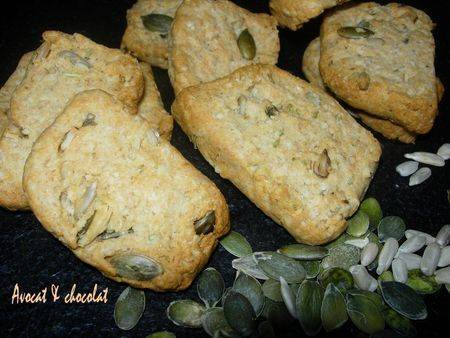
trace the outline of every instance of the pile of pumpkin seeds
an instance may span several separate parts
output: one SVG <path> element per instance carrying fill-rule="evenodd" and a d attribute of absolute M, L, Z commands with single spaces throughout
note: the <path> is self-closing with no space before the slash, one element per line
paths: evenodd
<path fill-rule="evenodd" d="M 310 336 L 318 334 L 322 329 L 327 332 L 335 330 L 350 321 L 361 331 L 370 335 L 391 337 L 397 335 L 411 337 L 417 335 L 412 321 L 427 318 L 427 308 L 421 296 L 439 291 L 443 283 L 450 293 L 450 225 L 444 225 L 436 236 L 406 228 L 405 222 L 398 216 L 384 217 L 378 201 L 373 198 L 367 198 L 362 202 L 358 211 L 348 220 L 346 232 L 332 242 L 324 246 L 311 246 L 297 243 L 281 247 L 277 251 L 255 252 L 243 235 L 233 231 L 221 240 L 221 245 L 236 258 L 232 262 L 232 267 L 237 271 L 233 286 L 226 287 L 221 274 L 214 268 L 207 268 L 200 274 L 197 284 L 198 301 L 187 299 L 172 302 L 167 309 L 167 316 L 175 325 L 192 328 L 201 328 L 212 337 L 275 337 L 288 324 L 297 320 L 305 333 Z M 135 306 L 136 310 L 133 316 L 128 313 L 118 316 L 121 308 L 132 308 L 119 303 L 127 299 L 134 304 L 140 302 L 143 292 L 137 290 L 132 298 L 128 287 L 119 298 L 116 305 L 115 320 L 119 327 L 129 330 L 139 319 L 146 304 Z M 171 332 L 158 332 L 149 337 L 175 337 Z M 417 253 L 423 251 L 422 257 Z"/>

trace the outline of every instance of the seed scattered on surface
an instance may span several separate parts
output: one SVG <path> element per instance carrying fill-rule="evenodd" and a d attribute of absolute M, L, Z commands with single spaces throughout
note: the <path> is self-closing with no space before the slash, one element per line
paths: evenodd
<path fill-rule="evenodd" d="M 327 178 L 331 170 L 331 161 L 328 154 L 327 149 L 324 149 L 319 157 L 319 158 L 313 165 L 313 170 L 316 175 L 322 178 Z"/>
<path fill-rule="evenodd" d="M 382 335 L 370 338 L 391 338 L 412 337 L 416 337 L 417 333 L 416 330 L 409 319 L 401 315 L 395 311 L 387 307 L 383 308 L 383 315 L 385 319 L 387 326 L 394 330 L 396 332 L 390 332 L 386 335 Z"/>
<path fill-rule="evenodd" d="M 393 271 L 394 280 L 401 283 L 405 283 L 407 281 L 408 277 L 408 271 L 406 263 L 401 259 L 397 258 L 392 261 L 392 273 Z"/>
<path fill-rule="evenodd" d="M 415 236 L 413 236 L 404 241 L 400 247 L 399 246 L 398 254 L 403 253 L 413 253 L 418 251 L 426 244 L 426 240 L 425 236 L 419 235 Z"/>
<path fill-rule="evenodd" d="M 382 249 L 381 250 L 378 260 L 378 266 L 376 271 L 378 275 L 379 275 L 388 269 L 389 269 L 393 259 L 397 252 L 398 248 L 398 242 L 396 239 L 392 238 L 388 238 L 385 243 Z"/>
<path fill-rule="evenodd" d="M 281 293 L 281 289 L 280 282 L 273 279 L 268 279 L 263 283 L 262 288 L 263 294 L 268 298 L 274 301 L 279 302 L 283 301 L 283 299 Z"/>
<path fill-rule="evenodd" d="M 382 210 L 380 205 L 378 201 L 374 198 L 372 197 L 368 197 L 362 202 L 359 208 L 360 211 L 362 211 L 368 215 L 370 223 L 370 227 L 371 229 L 375 229 L 377 227 L 383 216 Z"/>
<path fill-rule="evenodd" d="M 313 246 L 302 244 L 292 244 L 279 248 L 278 252 L 289 257 L 299 260 L 319 260 L 325 257 L 328 253 L 328 249 L 323 247 L 317 246 Z"/>
<path fill-rule="evenodd" d="M 290 315 L 294 318 L 298 318 L 297 316 L 295 304 L 295 297 L 291 289 L 284 278 L 281 275 L 279 279 L 280 287 L 280 291 L 282 298 L 283 301 Z"/>
<path fill-rule="evenodd" d="M 60 143 L 59 150 L 61 152 L 63 152 L 68 148 L 75 136 L 74 132 L 71 130 L 69 130 L 64 136 L 62 142 Z"/>
<path fill-rule="evenodd" d="M 203 234 L 207 234 L 213 231 L 216 219 L 215 218 L 215 212 L 216 211 L 212 210 L 207 212 L 205 216 L 204 216 L 200 219 L 194 221 L 194 228 L 197 235 Z"/>
<path fill-rule="evenodd" d="M 233 286 L 231 289 L 232 291 L 237 292 L 245 296 L 252 306 L 256 315 L 259 316 L 263 309 L 264 303 L 264 296 L 261 285 L 258 280 L 253 277 L 247 275 L 243 273 L 238 273 L 238 275 L 234 282 Z"/>
<path fill-rule="evenodd" d="M 394 278 L 392 272 L 389 270 L 388 270 L 384 272 L 378 277 L 378 280 L 380 283 L 386 281 L 394 281 Z"/>
<path fill-rule="evenodd" d="M 315 281 L 306 280 L 303 281 L 298 289 L 295 302 L 296 313 L 302 327 L 305 332 L 308 336 L 315 335 L 321 330 L 321 309 L 324 293 L 320 284 Z"/>
<path fill-rule="evenodd" d="M 248 255 L 252 253 L 252 248 L 246 238 L 241 234 L 232 230 L 231 232 L 221 239 L 220 242 L 223 248 L 233 255 L 237 257 L 243 257 Z"/>
<path fill-rule="evenodd" d="M 368 237 L 364 237 L 366 238 L 359 238 L 347 240 L 344 243 L 348 245 L 352 245 L 358 248 L 362 249 L 370 242 Z"/>
<path fill-rule="evenodd" d="M 263 270 L 265 274 L 274 279 L 278 280 L 281 275 L 288 283 L 299 283 L 303 281 L 306 277 L 306 272 L 301 263 L 289 257 L 283 255 L 276 252 L 258 252 L 254 253 L 254 257 L 259 267 Z"/>
<path fill-rule="evenodd" d="M 450 267 L 445 267 L 447 268 L 440 269 L 436 271 L 435 275 L 435 279 L 437 283 L 442 284 L 449 284 L 450 282 Z"/>
<path fill-rule="evenodd" d="M 322 271 L 318 279 L 323 288 L 327 288 L 327 285 L 332 284 L 336 286 L 343 294 L 349 289 L 353 287 L 354 281 L 351 273 L 348 271 L 341 268 L 333 268 Z"/>
<path fill-rule="evenodd" d="M 107 259 L 110 263 L 116 270 L 118 275 L 125 278 L 137 280 L 150 280 L 162 274 L 163 273 L 163 269 L 161 265 L 151 258 L 146 256 L 128 253 L 124 254 L 118 254 L 111 257 Z"/>
<path fill-rule="evenodd" d="M 256 52 L 256 45 L 253 37 L 247 28 L 240 33 L 240 34 L 237 40 L 237 43 L 241 54 L 244 58 L 248 60 L 252 60 L 255 58 Z"/>
<path fill-rule="evenodd" d="M 438 263 L 438 267 L 444 267 L 450 265 L 450 246 L 447 246 L 441 249 L 441 255 Z"/>
<path fill-rule="evenodd" d="M 378 226 L 378 235 L 380 242 L 385 242 L 389 238 L 393 238 L 399 240 L 404 236 L 406 227 L 405 223 L 401 217 L 395 216 L 388 216 L 383 218 L 380 222 Z"/>
<path fill-rule="evenodd" d="M 321 264 L 323 269 L 325 270 L 329 268 L 336 267 L 340 267 L 346 269 L 348 269 L 350 266 L 358 264 L 360 257 L 360 249 L 352 245 L 343 244 L 332 248 L 329 250 L 329 254 L 322 260 Z"/>
<path fill-rule="evenodd" d="M 409 182 L 409 186 L 413 186 L 418 185 L 422 183 L 430 177 L 431 177 L 431 169 L 427 167 L 423 167 L 410 176 Z"/>
<path fill-rule="evenodd" d="M 376 258 L 378 254 L 379 250 L 378 245 L 375 243 L 369 243 L 362 249 L 361 256 L 361 265 L 366 266 L 367 266 L 373 262 Z"/>
<path fill-rule="evenodd" d="M 230 290 L 226 296 L 224 302 L 223 308 L 225 317 L 228 323 L 235 331 L 244 336 L 248 336 L 251 335 L 255 328 L 256 324 L 255 319 L 256 315 L 251 304 L 247 299 L 247 298 L 239 293 Z"/>
<path fill-rule="evenodd" d="M 408 272 L 408 278 L 406 284 L 418 293 L 421 294 L 432 294 L 440 290 L 440 284 L 437 283 L 434 276 L 427 276 L 422 273 L 420 269 L 415 269 Z"/>
<path fill-rule="evenodd" d="M 133 328 L 137 324 L 143 313 L 145 308 L 145 294 L 142 290 L 138 290 L 130 287 L 127 287 L 121 294 L 118 298 L 115 305 L 114 312 L 114 319 L 118 327 L 123 330 L 129 330 Z"/>
<path fill-rule="evenodd" d="M 435 237 L 431 236 L 431 235 L 421 231 L 410 229 L 409 229 L 405 231 L 405 236 L 408 240 L 411 237 L 420 235 L 425 237 L 426 239 L 426 245 L 428 245 L 435 242 L 436 241 Z"/>
<path fill-rule="evenodd" d="M 172 321 L 176 325 L 185 327 L 196 328 L 201 327 L 202 323 L 202 317 L 206 309 L 201 305 L 194 301 L 189 299 L 184 300 L 180 300 L 176 301 L 170 303 L 166 311 L 168 319 Z"/>
<path fill-rule="evenodd" d="M 232 330 L 226 320 L 224 315 L 223 308 L 215 307 L 206 310 L 203 316 L 202 321 L 202 326 L 205 331 L 209 336 L 214 337 L 215 332 L 224 330 L 224 331 L 228 332 Z M 221 335 L 218 336 L 221 337 Z"/>
<path fill-rule="evenodd" d="M 362 290 L 373 291 L 376 289 L 377 284 L 375 279 L 370 275 L 365 267 L 361 265 L 355 265 L 351 267 L 350 268 L 350 272 L 357 287 Z M 375 285 L 375 289 L 372 289 L 373 285 Z M 375 283 L 372 281 L 375 280 Z"/>
<path fill-rule="evenodd" d="M 266 275 L 266 274 L 258 265 L 255 259 L 253 254 L 252 254 L 236 259 L 232 260 L 232 267 L 237 270 L 242 272 L 248 275 L 256 278 L 262 280 L 266 280 L 270 278 Z"/>
<path fill-rule="evenodd" d="M 437 154 L 438 155 L 445 160 L 446 160 L 450 159 L 450 143 L 445 143 L 438 149 Z"/>
<path fill-rule="evenodd" d="M 416 152 L 412 153 L 408 153 L 404 155 L 405 158 L 413 160 L 422 163 L 430 165 L 437 166 L 441 167 L 445 165 L 445 162 L 443 158 L 436 154 L 427 152 Z"/>
<path fill-rule="evenodd" d="M 151 334 L 146 336 L 146 338 L 176 338 L 175 334 L 171 333 L 173 332 L 165 331 L 158 331 L 160 332 L 155 332 Z"/>
<path fill-rule="evenodd" d="M 338 34 L 342 37 L 351 39 L 355 39 L 366 38 L 375 34 L 374 33 L 373 31 L 367 28 L 363 27 L 356 27 L 346 26 L 338 29 Z"/>
<path fill-rule="evenodd" d="M 425 275 L 430 276 L 434 273 L 440 258 L 441 251 L 441 247 L 436 243 L 432 243 L 425 248 L 422 258 L 420 266 L 421 271 L 425 274 Z"/>
<path fill-rule="evenodd" d="M 160 14 L 147 14 L 149 15 L 141 16 L 141 18 L 142 22 L 145 28 L 150 31 L 154 32 L 158 32 L 164 34 L 168 33 L 170 29 L 173 20 L 174 19 L 166 15 Z"/>
<path fill-rule="evenodd" d="M 420 268 L 421 256 L 411 253 L 399 253 L 398 256 L 398 258 L 404 261 L 406 265 L 408 270 L 418 269 Z"/>
<path fill-rule="evenodd" d="M 350 235 L 355 237 L 359 237 L 365 234 L 368 230 L 370 221 L 368 216 L 365 212 L 361 211 L 359 211 L 348 220 L 347 221 L 347 227 L 346 232 Z"/>
<path fill-rule="evenodd" d="M 418 169 L 419 163 L 415 161 L 406 161 L 400 164 L 396 167 L 396 171 L 403 177 L 409 176 L 416 172 Z"/>
<path fill-rule="evenodd" d="M 97 182 L 96 181 L 92 183 L 86 188 L 86 189 L 80 201 L 76 204 L 74 215 L 75 219 L 79 219 L 84 213 L 86 211 L 93 201 L 96 195 L 97 187 Z"/>
<path fill-rule="evenodd" d="M 321 316 L 322 324 L 325 330 L 325 331 L 329 332 L 338 328 L 342 326 L 348 319 L 346 308 L 345 300 L 343 296 L 339 290 L 335 285 L 330 283 L 326 288 L 323 299 L 321 309 Z"/>
<path fill-rule="evenodd" d="M 450 225 L 447 224 L 442 227 L 436 236 L 436 243 L 442 246 L 446 246 L 450 241 Z"/>
<path fill-rule="evenodd" d="M 381 282 L 380 287 L 383 298 L 390 307 L 402 315 L 412 320 L 416 320 L 425 319 L 427 316 L 427 310 L 424 302 L 420 295 L 418 294 L 411 288 L 405 284 L 393 281 L 389 282 Z"/>
<path fill-rule="evenodd" d="M 368 334 L 372 334 L 376 332 L 380 331 L 384 329 L 385 323 L 383 316 L 380 309 L 372 300 L 367 297 L 363 295 L 358 294 L 354 295 L 348 294 L 347 297 L 346 303 L 348 315 L 354 324 L 359 330 L 364 332 Z"/>
<path fill-rule="evenodd" d="M 197 292 L 199 297 L 204 303 L 207 308 L 213 307 L 219 302 L 221 298 L 225 288 L 225 284 L 221 274 L 214 268 L 211 267 L 206 269 L 200 274 L 199 279 L 197 283 Z"/>

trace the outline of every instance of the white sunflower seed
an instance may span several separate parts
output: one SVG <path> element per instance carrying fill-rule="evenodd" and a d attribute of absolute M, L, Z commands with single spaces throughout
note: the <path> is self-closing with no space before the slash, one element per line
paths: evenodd
<path fill-rule="evenodd" d="M 423 167 L 410 176 L 409 182 L 409 186 L 413 186 L 418 185 L 422 183 L 426 180 L 431 176 L 431 169 L 427 167 Z"/>
<path fill-rule="evenodd" d="M 446 246 L 450 241 L 450 225 L 448 224 L 442 227 L 436 236 L 436 241 L 439 245 L 444 246 Z"/>
<path fill-rule="evenodd" d="M 410 229 L 409 229 L 405 231 L 405 237 L 408 239 L 414 236 L 416 236 L 420 235 L 425 237 L 426 239 L 426 245 L 428 245 L 433 243 L 436 241 L 435 237 L 434 237 L 427 233 L 421 231 Z"/>
<path fill-rule="evenodd" d="M 79 219 L 84 213 L 88 208 L 93 201 L 96 195 L 97 183 L 96 181 L 89 185 L 86 189 L 86 190 L 81 199 L 77 204 L 78 204 L 76 208 L 75 209 L 75 219 Z"/>
<path fill-rule="evenodd" d="M 408 277 L 408 271 L 406 263 L 402 260 L 398 258 L 393 260 L 392 265 L 392 270 L 394 278 L 394 280 L 401 283 L 405 283 L 407 281 Z"/>
<path fill-rule="evenodd" d="M 60 196 L 60 201 L 61 205 L 66 212 L 67 212 L 69 216 L 73 216 L 74 212 L 74 206 L 71 200 L 69 199 L 67 191 L 63 191 Z"/>
<path fill-rule="evenodd" d="M 378 288 L 378 283 L 377 279 L 373 278 L 371 281 L 371 283 L 368 291 L 373 292 Z"/>
<path fill-rule="evenodd" d="M 435 279 L 438 284 L 449 284 L 450 282 L 450 267 L 445 267 L 447 268 L 440 269 L 436 271 L 435 275 Z"/>
<path fill-rule="evenodd" d="M 62 142 L 60 143 L 59 150 L 61 152 L 65 151 L 68 148 L 75 136 L 75 135 L 72 130 L 69 130 L 64 136 Z"/>
<path fill-rule="evenodd" d="M 379 249 L 377 244 L 375 243 L 369 243 L 362 249 L 361 256 L 361 265 L 366 266 L 367 266 L 373 262 L 377 256 Z"/>
<path fill-rule="evenodd" d="M 361 249 L 365 247 L 369 242 L 369 240 L 367 236 L 366 238 L 362 239 L 356 238 L 358 239 L 351 239 L 344 242 L 346 244 L 355 246 Z"/>
<path fill-rule="evenodd" d="M 398 242 L 396 239 L 392 238 L 388 238 L 385 243 L 380 253 L 378 260 L 378 266 L 376 271 L 378 275 L 380 275 L 389 268 L 392 262 L 392 261 L 398 250 Z"/>
<path fill-rule="evenodd" d="M 353 277 L 355 283 L 358 288 L 362 290 L 366 290 L 366 291 L 370 289 L 373 282 L 374 278 L 370 275 L 365 267 L 361 265 L 353 265 L 355 266 L 351 266 L 349 270 Z"/>
<path fill-rule="evenodd" d="M 450 159 L 450 143 L 445 143 L 438 149 L 437 154 L 445 160 L 446 160 Z"/>
<path fill-rule="evenodd" d="M 401 253 L 413 253 L 419 250 L 426 244 L 426 240 L 425 236 L 419 235 L 415 236 L 413 236 L 407 239 L 399 248 L 397 256 Z"/>
<path fill-rule="evenodd" d="M 418 162 L 435 166 L 437 166 L 441 167 L 445 165 L 445 163 L 444 159 L 440 156 L 436 154 L 427 152 L 415 152 L 413 153 L 408 153 L 404 155 L 405 158 L 414 160 Z"/>
<path fill-rule="evenodd" d="M 420 269 L 421 256 L 411 253 L 400 253 L 398 256 L 398 258 L 404 261 L 406 265 L 408 270 Z"/>
<path fill-rule="evenodd" d="M 281 275 L 279 279 L 281 292 L 282 297 L 287 309 L 292 317 L 294 318 L 298 318 L 297 315 L 295 307 L 295 298 L 291 288 L 289 286 L 285 279 L 284 279 Z"/>
<path fill-rule="evenodd" d="M 430 276 L 434 274 L 436 268 L 440 258 L 441 250 L 440 246 L 436 243 L 435 243 L 428 245 L 425 249 L 421 262 L 420 267 L 421 270 L 425 275 Z"/>
<path fill-rule="evenodd" d="M 445 267 L 449 265 L 450 265 L 450 246 L 447 246 L 441 249 L 441 255 L 438 263 L 438 267 Z"/>
<path fill-rule="evenodd" d="M 406 161 L 400 164 L 396 167 L 396 171 L 403 177 L 409 176 L 416 172 L 418 169 L 418 167 L 419 163 L 415 161 Z"/>

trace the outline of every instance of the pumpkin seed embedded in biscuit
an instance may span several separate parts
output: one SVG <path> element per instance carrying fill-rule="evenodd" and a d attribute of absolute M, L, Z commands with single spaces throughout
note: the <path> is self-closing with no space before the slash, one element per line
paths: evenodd
<path fill-rule="evenodd" d="M 274 105 L 270 105 L 266 107 L 265 111 L 267 116 L 271 118 L 277 115 L 279 112 L 278 108 Z"/>
<path fill-rule="evenodd" d="M 366 72 L 363 72 L 356 74 L 356 81 L 359 89 L 363 91 L 367 90 L 369 88 L 370 82 L 370 77 Z"/>
<path fill-rule="evenodd" d="M 342 37 L 351 39 L 355 39 L 366 38 L 375 34 L 374 33 L 373 31 L 367 28 L 363 27 L 356 27 L 346 26 L 338 29 L 338 34 Z"/>
<path fill-rule="evenodd" d="M 116 269 L 118 275 L 122 277 L 131 279 L 140 280 L 150 280 L 162 274 L 163 273 L 163 269 L 161 265 L 151 258 L 146 256 L 135 254 L 130 253 L 128 254 L 119 254 L 111 257 L 107 259 L 112 266 Z"/>
<path fill-rule="evenodd" d="M 76 66 L 81 65 L 89 69 L 93 67 L 92 66 L 87 60 L 76 53 L 72 51 L 66 50 L 59 52 L 58 56 L 65 58 L 67 58 L 72 64 Z"/>
<path fill-rule="evenodd" d="M 245 29 L 245 30 L 241 32 L 238 38 L 237 43 L 242 56 L 246 59 L 249 60 L 253 60 L 256 54 L 256 45 L 253 37 L 248 30 L 249 29 Z"/>
<path fill-rule="evenodd" d="M 96 116 L 93 114 L 92 113 L 88 113 L 85 119 L 82 124 L 82 127 L 91 126 L 95 126 L 97 123 L 95 121 Z"/>
<path fill-rule="evenodd" d="M 200 219 L 195 221 L 194 224 L 195 231 L 197 235 L 203 234 L 207 234 L 213 231 L 214 230 L 215 220 L 215 211 L 211 209 L 205 216 Z"/>
<path fill-rule="evenodd" d="M 157 32 L 165 34 L 169 32 L 173 20 L 174 19 L 169 16 L 162 14 L 150 14 L 141 17 L 142 21 L 143 24 L 146 29 L 153 32 Z"/>
<path fill-rule="evenodd" d="M 313 165 L 313 170 L 316 175 L 322 178 L 324 178 L 328 177 L 331 167 L 331 161 L 328 155 L 327 149 L 324 149 L 319 158 Z"/>

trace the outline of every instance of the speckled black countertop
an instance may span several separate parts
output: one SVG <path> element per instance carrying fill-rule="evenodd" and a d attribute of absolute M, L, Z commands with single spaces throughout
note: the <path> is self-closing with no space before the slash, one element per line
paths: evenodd
<path fill-rule="evenodd" d="M 114 302 L 126 286 L 107 279 L 96 270 L 80 261 L 56 239 L 42 228 L 31 212 L 11 212 L 0 208 L 0 337 L 36 336 L 91 337 L 143 337 L 152 332 L 165 329 L 176 333 L 178 337 L 205 337 L 203 331 L 176 327 L 166 319 L 165 310 L 169 302 L 177 299 L 190 298 L 196 299 L 196 290 L 192 287 L 185 292 L 160 294 L 146 290 L 147 302 L 146 309 L 140 323 L 132 331 L 122 331 L 116 327 L 113 317 Z M 1 57 L 0 82 L 3 83 L 14 69 L 21 55 L 39 46 L 42 32 L 48 29 L 60 30 L 68 33 L 79 32 L 99 43 L 118 48 L 125 25 L 125 11 L 133 4 L 133 0 L 70 0 L 9 1 L 0 14 L 0 53 Z M 397 175 L 394 168 L 402 159 L 404 153 L 418 150 L 435 152 L 442 143 L 450 141 L 449 95 L 446 93 L 440 107 L 441 112 L 432 131 L 427 135 L 419 137 L 415 145 L 405 145 L 389 141 L 376 134 L 383 146 L 383 153 L 378 170 L 367 194 L 379 200 L 385 215 L 397 215 L 404 218 L 408 227 L 427 231 L 434 234 L 442 225 L 450 222 L 450 210 L 447 194 L 450 184 L 450 164 L 443 168 L 432 167 L 432 177 L 423 184 L 415 187 L 408 187 L 408 180 Z M 290 235 L 261 212 L 228 181 L 221 179 L 194 148 L 179 127 L 175 126 L 172 143 L 194 165 L 215 182 L 225 196 L 230 208 L 232 227 L 247 237 L 255 250 L 271 250 L 293 241 Z M 43 304 L 10 304 L 15 283 L 20 285 L 21 291 L 36 292 L 52 284 L 59 285 L 59 294 L 67 294 L 75 283 L 78 292 L 90 292 L 96 283 L 100 289 L 109 288 L 108 303 L 81 304 L 48 301 Z M 437 24 L 435 35 L 437 48 L 436 69 L 445 86 L 449 89 L 450 36 L 448 32 L 450 17 L 448 1 L 426 1 L 404 1 L 426 11 Z M 301 77 L 301 56 L 308 43 L 317 36 L 322 18 L 317 18 L 296 32 L 280 30 L 281 46 L 279 66 Z M 450 296 L 444 289 L 426 298 L 429 314 L 427 320 L 414 322 L 420 336 L 433 337 L 448 336 L 448 322 L 450 318 Z M 209 264 L 221 271 L 228 286 L 233 282 L 234 274 L 230 264 L 233 257 L 219 246 L 213 255 Z M 154 73 L 167 109 L 170 110 L 173 94 L 166 71 L 154 68 Z M 267 11 L 267 1 L 257 0 L 234 1 L 253 11 Z M 330 334 L 336 337 L 354 336 L 358 333 L 351 324 L 346 324 L 343 328 Z M 299 326 L 294 325 L 279 337 L 303 336 Z"/>

